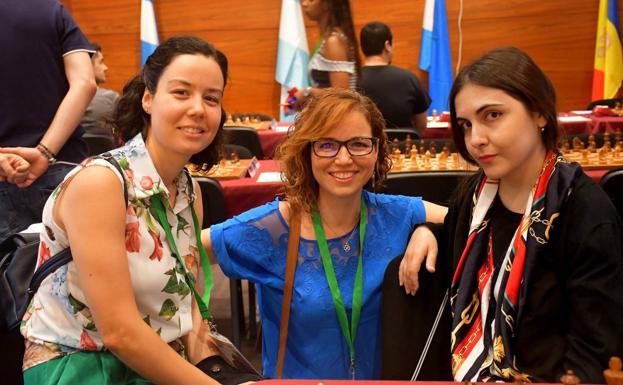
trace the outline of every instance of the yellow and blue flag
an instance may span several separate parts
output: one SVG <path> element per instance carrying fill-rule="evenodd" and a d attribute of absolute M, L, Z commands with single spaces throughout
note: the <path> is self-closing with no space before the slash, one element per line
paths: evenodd
<path fill-rule="evenodd" d="M 592 100 L 607 99 L 615 97 L 620 87 L 623 80 L 623 57 L 621 39 L 621 28 L 619 22 L 617 4 L 618 0 L 600 0 L 599 4 L 597 34 L 595 52 L 592 94 Z"/>

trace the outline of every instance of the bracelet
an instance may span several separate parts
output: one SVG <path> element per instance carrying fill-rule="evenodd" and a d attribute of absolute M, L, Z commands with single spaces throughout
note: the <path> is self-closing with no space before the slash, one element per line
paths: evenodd
<path fill-rule="evenodd" d="M 312 88 L 313 87 L 310 86 L 306 87 L 303 91 L 303 96 L 307 98 L 311 94 L 311 90 Z"/>
<path fill-rule="evenodd" d="M 57 161 L 56 156 L 56 155 L 49 150 L 44 144 L 40 142 L 36 147 L 48 160 L 49 164 L 53 164 Z"/>

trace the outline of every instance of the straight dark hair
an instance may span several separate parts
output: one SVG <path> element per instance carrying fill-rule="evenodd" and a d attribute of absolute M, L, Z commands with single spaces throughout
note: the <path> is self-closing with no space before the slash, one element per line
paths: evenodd
<path fill-rule="evenodd" d="M 113 133 L 124 142 L 142 132 L 144 138 L 150 126 L 150 116 L 143 110 L 142 103 L 143 95 L 146 89 L 151 93 L 155 93 L 159 79 L 164 71 L 177 56 L 186 54 L 195 55 L 202 55 L 208 58 L 213 58 L 220 67 L 226 86 L 228 71 L 228 64 L 227 59 L 223 53 L 215 49 L 212 44 L 197 37 L 191 36 L 178 36 L 170 38 L 158 46 L 148 58 L 140 73 L 134 77 L 124 86 L 122 95 L 117 104 L 113 117 Z M 221 122 L 216 135 L 211 144 L 202 151 L 192 156 L 190 162 L 197 164 L 207 163 L 211 165 L 217 163 L 221 152 L 223 132 L 222 127 L 225 120 L 224 110 L 221 110 Z"/>
<path fill-rule="evenodd" d="M 383 51 L 386 41 L 389 41 L 391 46 L 393 39 L 392 33 L 388 25 L 384 23 L 375 21 L 366 24 L 360 31 L 360 42 L 362 51 L 365 56 L 380 55 Z"/>
<path fill-rule="evenodd" d="M 461 69 L 456 78 L 452 87 L 449 98 L 452 128 L 452 134 L 458 151 L 469 163 L 476 164 L 476 162 L 467 151 L 464 134 L 457 120 L 455 100 L 458 93 L 468 84 L 472 84 L 501 90 L 522 103 L 528 111 L 539 114 L 547 120 L 541 137 L 546 150 L 556 150 L 560 136 L 560 131 L 557 119 L 556 98 L 555 90 L 550 80 L 545 74 L 525 52 L 515 47 L 501 47 L 490 51 Z"/>
<path fill-rule="evenodd" d="M 361 61 L 358 50 L 359 44 L 355 33 L 350 3 L 350 0 L 325 0 L 327 4 L 329 17 L 328 28 L 332 29 L 336 27 L 342 31 L 351 43 L 354 55 L 355 67 L 358 77 L 361 75 Z"/>

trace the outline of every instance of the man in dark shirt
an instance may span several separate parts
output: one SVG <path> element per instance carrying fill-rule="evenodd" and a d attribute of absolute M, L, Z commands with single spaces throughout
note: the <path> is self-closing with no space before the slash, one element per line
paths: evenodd
<path fill-rule="evenodd" d="M 422 137 L 426 128 L 427 116 L 426 112 L 430 104 L 430 99 L 427 93 L 422 87 L 415 74 L 408 70 L 391 65 L 393 55 L 392 34 L 388 26 L 380 22 L 372 22 L 365 25 L 360 32 L 360 39 L 362 50 L 365 56 L 365 62 L 362 68 L 362 78 L 360 84 L 361 91 L 373 100 L 385 118 L 388 128 L 415 128 Z"/>
<path fill-rule="evenodd" d="M 86 110 L 81 123 L 87 135 L 100 135 L 109 137 L 112 141 L 113 137 L 110 122 L 116 103 L 119 98 L 119 94 L 115 91 L 101 87 L 101 84 L 106 81 L 106 72 L 108 68 L 104 62 L 104 58 L 101 46 L 95 42 L 91 42 L 92 47 L 95 52 L 91 58 L 97 89 L 96 93 Z"/>
<path fill-rule="evenodd" d="M 18 154 L 30 164 L 27 177 L 15 183 L 0 182 L 0 242 L 9 235 L 27 228 L 31 223 L 41 222 L 41 213 L 48 196 L 73 166 L 65 162 L 79 163 L 88 155 L 86 145 L 81 139 L 83 132 L 79 125 L 80 120 L 96 89 L 95 82 L 89 56 L 91 50 L 87 40 L 65 8 L 57 0 L 2 0 L 0 4 L 0 51 L 3 55 L 0 65 L 0 152 Z"/>

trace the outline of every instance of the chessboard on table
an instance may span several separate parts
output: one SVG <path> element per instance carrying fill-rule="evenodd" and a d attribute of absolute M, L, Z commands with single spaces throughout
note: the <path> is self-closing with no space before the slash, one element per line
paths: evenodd
<path fill-rule="evenodd" d="M 450 152 L 448 145 L 444 145 L 440 152 L 437 151 L 436 146 L 432 143 L 427 150 L 424 146 L 424 141 L 420 141 L 420 145 L 419 150 L 416 144 L 407 139 L 404 147 L 409 150 L 403 154 L 401 151 L 397 141 L 394 141 L 390 147 L 391 153 L 392 166 L 388 173 L 426 172 L 455 171 L 477 171 L 477 167 L 468 163 L 456 152 Z"/>
<path fill-rule="evenodd" d="M 241 179 L 254 172 L 257 168 L 259 163 L 255 157 L 251 159 L 223 159 L 219 161 L 219 163 L 209 168 L 207 164 L 200 165 L 192 164 L 187 165 L 192 177 L 208 177 L 219 180 L 226 180 Z"/>
<path fill-rule="evenodd" d="M 246 127 L 253 128 L 257 130 L 265 130 L 270 128 L 271 121 L 263 121 L 255 117 L 246 116 L 242 117 L 237 116 L 235 119 L 231 114 L 227 114 L 227 119 L 224 124 L 224 127 Z"/>
<path fill-rule="evenodd" d="M 561 150 L 566 160 L 579 163 L 584 170 L 592 170 L 599 169 L 606 170 L 623 168 L 623 142 L 620 128 L 617 129 L 614 138 L 614 144 L 609 133 L 603 133 L 603 146 L 597 147 L 594 135 L 589 135 L 587 145 L 579 137 L 573 137 L 571 142 L 567 139 L 563 141 Z"/>

